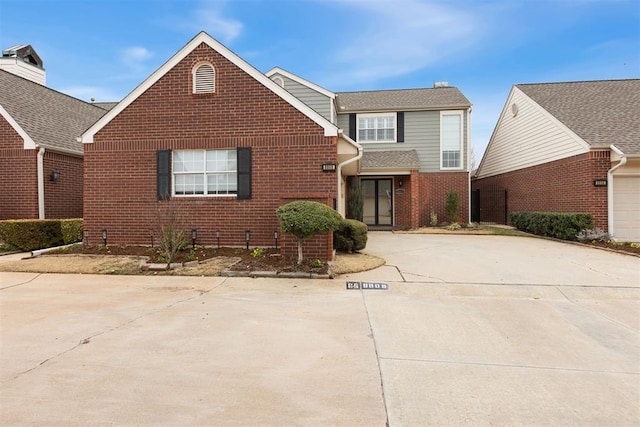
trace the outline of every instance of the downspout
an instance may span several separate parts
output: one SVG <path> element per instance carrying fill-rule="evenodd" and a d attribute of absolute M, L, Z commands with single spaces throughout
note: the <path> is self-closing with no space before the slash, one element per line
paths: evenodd
<path fill-rule="evenodd" d="M 357 161 L 361 159 L 363 155 L 363 151 L 362 147 L 358 144 L 354 142 L 354 146 L 358 149 L 358 154 L 354 157 L 343 162 L 338 164 L 337 169 L 337 182 L 338 186 L 337 199 L 337 211 L 344 217 L 346 217 L 346 211 L 342 205 L 342 167 Z M 343 131 L 338 129 L 338 137 L 344 137 Z M 350 138 L 344 138 L 349 142 L 350 142 Z"/>
<path fill-rule="evenodd" d="M 608 199 L 607 203 L 608 207 L 608 234 L 614 237 L 614 220 L 613 197 L 613 173 L 619 168 L 623 166 L 627 163 L 627 157 L 618 149 L 612 144 L 610 147 L 612 151 L 613 151 L 621 157 L 620 162 L 615 166 L 608 170 L 607 175 L 607 183 Z"/>
<path fill-rule="evenodd" d="M 471 116 L 472 108 L 471 105 L 468 109 L 467 120 L 467 159 L 468 181 L 468 193 L 467 191 L 468 199 L 468 223 L 471 223 L 472 219 L 471 218 L 472 211 L 471 200 L 472 189 L 471 184 L 471 132 L 470 134 L 471 126 Z"/>
<path fill-rule="evenodd" d="M 45 151 L 45 147 L 40 147 L 37 156 L 37 182 L 38 204 L 38 219 L 45 219 L 45 212 L 44 189 L 44 162 L 43 162 Z"/>

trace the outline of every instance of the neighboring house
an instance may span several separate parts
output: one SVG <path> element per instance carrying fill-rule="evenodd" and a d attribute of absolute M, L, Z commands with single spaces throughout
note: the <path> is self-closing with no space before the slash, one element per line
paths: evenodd
<path fill-rule="evenodd" d="M 333 93 L 285 70 L 274 68 L 265 74 L 340 128 L 364 149 L 360 169 L 349 174 L 351 177 L 360 176 L 364 192 L 364 222 L 373 227 L 414 228 L 429 224 L 431 209 L 437 214 L 440 221 L 445 221 L 445 205 L 447 193 L 455 189 L 459 195 L 459 214 L 457 220 L 466 224 L 469 219 L 469 144 L 471 104 L 458 89 L 440 83 L 435 88 Z M 342 195 L 349 190 L 343 182 Z"/>
<path fill-rule="evenodd" d="M 83 171 L 83 146 L 77 139 L 81 133 L 102 116 L 107 110 L 56 91 L 44 86 L 45 76 L 41 60 L 29 45 L 23 45 L 4 50 L 0 63 L 0 219 L 67 218 L 82 217 Z"/>
<path fill-rule="evenodd" d="M 595 226 L 607 231 L 618 240 L 640 242 L 640 80 L 617 80 L 515 85 L 509 95 L 472 184 L 473 189 L 479 200 L 479 215 L 481 220 L 506 223 L 509 211 L 591 212 Z"/>
<path fill-rule="evenodd" d="M 344 176 L 357 174 L 360 147 L 340 131 L 337 126 L 202 31 L 83 134 L 85 175 L 84 188 L 84 222 L 85 238 L 88 243 L 131 243 L 148 244 L 160 237 L 157 230 L 161 218 L 173 218 L 173 225 L 193 230 L 198 244 L 227 246 L 274 246 L 279 225 L 275 210 L 289 201 L 301 199 L 316 200 L 344 211 L 342 191 Z M 329 233 L 310 240 L 305 246 L 305 256 L 331 259 L 332 241 Z M 296 252 L 293 238 L 279 234 L 279 241 L 286 253 Z"/>

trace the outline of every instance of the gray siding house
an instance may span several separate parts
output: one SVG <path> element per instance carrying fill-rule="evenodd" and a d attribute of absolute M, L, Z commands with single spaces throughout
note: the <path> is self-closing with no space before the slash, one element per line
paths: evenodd
<path fill-rule="evenodd" d="M 457 222 L 469 222 L 470 171 L 469 161 L 471 104 L 459 89 L 442 84 L 429 88 L 334 93 L 280 68 L 273 68 L 266 75 L 343 130 L 345 135 L 362 147 L 362 156 L 355 170 L 343 183 L 343 194 L 348 198 L 347 190 L 352 179 L 360 178 L 364 193 L 364 222 L 371 226 L 390 228 L 415 228 L 429 224 L 431 211 L 435 213 L 441 221 L 445 221 L 445 203 L 447 194 L 452 191 L 458 191 L 460 204 Z"/>

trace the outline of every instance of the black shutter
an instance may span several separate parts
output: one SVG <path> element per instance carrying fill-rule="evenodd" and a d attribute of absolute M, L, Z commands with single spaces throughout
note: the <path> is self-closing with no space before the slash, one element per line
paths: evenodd
<path fill-rule="evenodd" d="M 237 174 L 238 182 L 238 186 L 237 199 L 251 199 L 251 147 L 242 147 L 237 149 L 237 164 L 238 170 Z"/>
<path fill-rule="evenodd" d="M 397 142 L 399 143 L 403 143 L 404 141 L 404 112 L 397 112 Z"/>
<path fill-rule="evenodd" d="M 356 114 L 349 114 L 349 136 L 352 140 L 357 141 L 356 128 Z"/>
<path fill-rule="evenodd" d="M 158 150 L 157 153 L 157 196 L 158 200 L 166 200 L 170 198 L 171 190 L 171 150 Z"/>

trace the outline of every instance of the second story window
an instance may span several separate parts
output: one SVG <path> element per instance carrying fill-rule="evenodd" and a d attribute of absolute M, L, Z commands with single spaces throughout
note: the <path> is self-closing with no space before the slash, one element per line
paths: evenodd
<path fill-rule="evenodd" d="M 390 113 L 388 114 L 357 114 L 357 142 L 396 142 L 396 113 Z"/>
<path fill-rule="evenodd" d="M 440 141 L 441 147 L 441 169 L 463 169 L 462 160 L 463 123 L 463 113 L 460 111 L 441 111 Z"/>
<path fill-rule="evenodd" d="M 207 63 L 202 63 L 195 66 L 193 72 L 193 93 L 197 94 L 204 93 L 211 93 L 215 92 L 215 69 L 211 64 Z"/>

